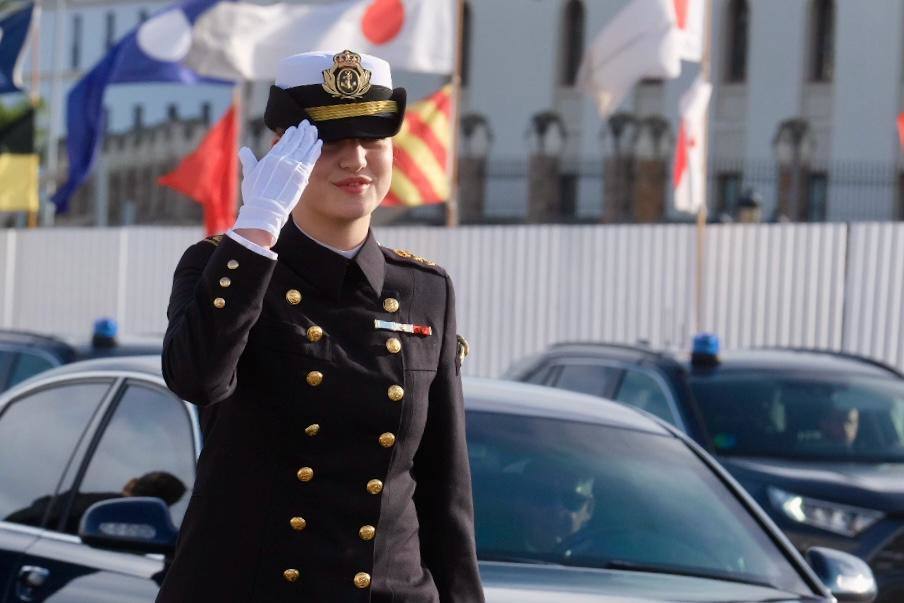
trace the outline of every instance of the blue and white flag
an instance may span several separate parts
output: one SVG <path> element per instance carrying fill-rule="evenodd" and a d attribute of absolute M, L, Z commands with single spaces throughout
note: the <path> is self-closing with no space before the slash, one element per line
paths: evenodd
<path fill-rule="evenodd" d="M 132 30 L 112 47 L 108 52 L 71 90 L 67 99 L 67 147 L 69 162 L 69 172 L 67 180 L 57 191 L 52 199 L 58 213 L 67 212 L 70 199 L 89 174 L 101 144 L 104 130 L 103 99 L 107 85 L 121 83 L 162 82 L 191 84 L 200 83 L 232 84 L 221 79 L 213 79 L 201 76 L 183 63 L 192 45 L 194 23 L 200 15 L 217 4 L 220 0 L 187 0 L 166 7 Z"/>
<path fill-rule="evenodd" d="M 25 7 L 11 14 L 0 20 L 0 93 L 21 91 L 20 64 L 21 52 L 28 35 L 32 17 L 34 5 L 30 3 Z"/>

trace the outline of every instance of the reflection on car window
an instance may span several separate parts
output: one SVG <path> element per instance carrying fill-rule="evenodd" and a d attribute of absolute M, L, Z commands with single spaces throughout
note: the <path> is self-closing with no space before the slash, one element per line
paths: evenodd
<path fill-rule="evenodd" d="M 691 389 L 699 405 L 716 450 L 721 454 L 836 460 L 841 459 L 870 462 L 904 462 L 904 383 L 895 379 L 837 375 L 782 375 L 760 373 L 732 372 L 721 375 L 698 375 L 691 380 Z"/>
<path fill-rule="evenodd" d="M 34 375 L 49 369 L 55 366 L 51 361 L 42 356 L 26 352 L 21 352 L 14 362 L 11 376 L 9 384 L 10 387 Z"/>
<path fill-rule="evenodd" d="M 487 560 L 533 560 L 588 567 L 601 567 L 621 563 L 667 566 L 689 572 L 769 584 L 795 592 L 810 592 L 803 580 L 759 524 L 711 470 L 677 438 L 612 427 L 545 418 L 470 412 L 467 425 L 474 497 L 478 557 Z"/>
<path fill-rule="evenodd" d="M 562 366 L 556 385 L 560 388 L 597 396 L 605 396 L 612 390 L 612 386 L 619 375 L 620 371 L 614 368 L 599 365 L 581 364 L 567 364 Z"/>
<path fill-rule="evenodd" d="M 79 521 L 85 510 L 97 501 L 130 496 L 151 496 L 161 498 L 170 508 L 173 521 L 178 527 L 184 514 L 190 494 L 186 491 L 193 485 L 195 459 L 190 418 L 181 401 L 164 391 L 137 385 L 130 385 L 118 405 L 111 421 L 107 427 L 91 460 L 66 522 L 65 531 L 77 534 Z"/>
<path fill-rule="evenodd" d="M 653 414 L 675 425 L 675 418 L 671 412 L 666 394 L 654 378 L 641 372 L 633 370 L 628 370 L 620 386 L 616 400 L 623 402 Z"/>
<path fill-rule="evenodd" d="M 0 417 L 0 519 L 35 526 L 41 526 L 60 479 L 71 456 L 90 419 L 109 387 L 109 383 L 94 382 L 53 386 L 19 399 L 12 403 Z"/>

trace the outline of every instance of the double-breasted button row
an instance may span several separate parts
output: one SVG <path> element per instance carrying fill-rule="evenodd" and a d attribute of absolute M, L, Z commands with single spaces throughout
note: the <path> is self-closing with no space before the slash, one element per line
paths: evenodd
<path fill-rule="evenodd" d="M 360 572 L 355 575 L 354 579 L 354 583 L 357 588 L 361 589 L 368 588 L 371 582 L 371 577 L 368 573 Z"/>
<path fill-rule="evenodd" d="M 366 488 L 369 493 L 374 495 L 382 493 L 383 488 L 383 482 L 378 479 L 372 479 L 367 482 Z"/>
<path fill-rule="evenodd" d="M 395 402 L 401 401 L 404 396 L 404 390 L 401 386 L 397 385 L 393 385 L 388 388 L 388 395 L 389 399 Z"/>
<path fill-rule="evenodd" d="M 283 573 L 284 579 L 289 582 L 295 582 L 299 579 L 300 573 L 297 569 L 286 569 Z"/>
<path fill-rule="evenodd" d="M 309 371 L 306 376 L 306 381 L 310 386 L 315 387 L 319 386 L 323 380 L 323 374 L 318 371 Z"/>
<path fill-rule="evenodd" d="M 304 466 L 299 469 L 296 474 L 299 481 L 308 482 L 312 480 L 314 476 L 314 470 L 310 467 Z"/>
<path fill-rule="evenodd" d="M 306 519 L 298 516 L 290 518 L 289 522 L 292 529 L 298 531 L 304 530 L 307 525 Z"/>

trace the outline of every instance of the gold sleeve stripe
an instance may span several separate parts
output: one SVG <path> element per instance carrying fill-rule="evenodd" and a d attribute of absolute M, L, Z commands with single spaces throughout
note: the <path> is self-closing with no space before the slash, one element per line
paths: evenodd
<path fill-rule="evenodd" d="M 309 116 L 316 121 L 324 121 L 357 117 L 369 116 L 384 113 L 398 113 L 398 105 L 396 101 L 372 101 L 368 102 L 341 105 L 313 107 L 305 109 Z"/>

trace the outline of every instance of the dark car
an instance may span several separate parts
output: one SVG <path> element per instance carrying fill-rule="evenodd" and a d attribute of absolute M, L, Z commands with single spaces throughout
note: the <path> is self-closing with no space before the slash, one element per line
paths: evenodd
<path fill-rule="evenodd" d="M 756 504 L 711 457 L 677 430 L 624 406 L 560 390 L 492 380 L 466 379 L 464 385 L 480 565 L 488 603 L 658 601 L 830 602 L 829 583 L 842 600 L 871 601 L 875 586 L 870 570 L 861 560 L 841 552 L 816 548 L 807 553 L 815 573 Z M 148 603 L 154 600 L 191 493 L 201 440 L 197 408 L 176 398 L 162 383 L 159 357 L 96 360 L 68 365 L 41 374 L 0 397 L 0 601 Z"/>
<path fill-rule="evenodd" d="M 108 319 L 103 319 L 96 322 L 94 331 L 89 341 L 70 342 L 57 337 L 28 331 L 0 329 L 0 393 L 34 375 L 54 367 L 81 360 L 114 356 L 158 354 L 162 351 L 162 338 L 158 337 L 131 338 L 123 339 L 117 336 L 116 323 Z"/>
<path fill-rule="evenodd" d="M 649 412 L 678 427 L 716 457 L 767 511 L 801 551 L 817 544 L 851 552 L 870 563 L 879 584 L 879 600 L 889 603 L 904 601 L 904 381 L 897 371 L 878 362 L 842 353 L 783 349 L 757 349 L 719 354 L 712 337 L 701 337 L 695 354 L 684 356 L 637 346 L 579 343 L 555 345 L 544 352 L 515 364 L 506 374 L 509 378 L 607 397 Z"/>

